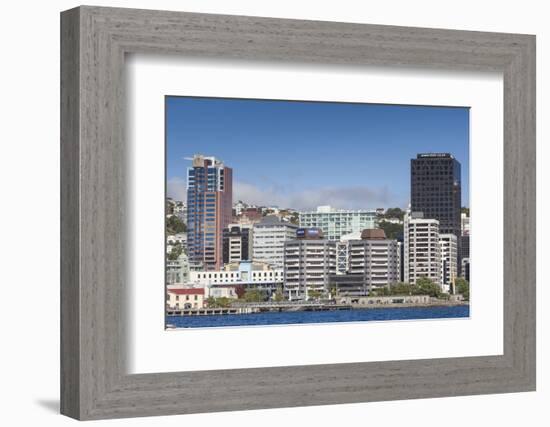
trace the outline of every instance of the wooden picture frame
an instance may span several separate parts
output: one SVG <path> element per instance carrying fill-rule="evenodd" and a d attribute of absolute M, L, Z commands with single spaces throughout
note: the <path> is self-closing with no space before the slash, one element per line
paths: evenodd
<path fill-rule="evenodd" d="M 536 261 L 535 208 L 535 36 L 525 35 L 247 17 L 83 6 L 61 13 L 61 413 L 81 420 L 269 408 L 526 391 L 535 390 L 535 265 Z M 453 70 L 486 70 L 503 72 L 504 83 L 504 320 L 503 355 L 491 356 L 280 367 L 127 375 L 126 370 L 126 331 L 123 300 L 126 272 L 125 199 L 124 58 L 127 53 L 177 54 L 198 57 L 235 58 L 354 65 L 380 65 L 400 67 L 424 67 Z"/>

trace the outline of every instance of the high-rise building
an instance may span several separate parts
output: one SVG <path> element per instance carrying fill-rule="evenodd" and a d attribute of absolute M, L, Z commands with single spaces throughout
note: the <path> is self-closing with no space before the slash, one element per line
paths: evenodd
<path fill-rule="evenodd" d="M 418 279 L 422 277 L 429 278 L 436 284 L 441 285 L 441 251 L 439 237 L 439 223 L 437 219 L 424 218 L 423 212 L 413 212 L 407 211 L 404 218 L 404 281 L 414 285 Z"/>
<path fill-rule="evenodd" d="M 467 258 L 468 260 L 470 257 L 470 235 L 462 235 L 459 239 L 458 243 L 459 253 L 459 264 L 461 264 L 462 260 Z"/>
<path fill-rule="evenodd" d="M 464 235 L 469 235 L 470 233 L 470 220 L 469 213 L 462 212 L 461 215 L 461 234 Z"/>
<path fill-rule="evenodd" d="M 461 234 L 461 164 L 449 153 L 423 153 L 417 155 L 417 159 L 411 159 L 411 212 L 423 212 L 425 219 L 434 219 L 439 221 L 439 232 L 443 234 L 454 234 L 458 239 Z"/>
<path fill-rule="evenodd" d="M 385 287 L 400 281 L 400 246 L 397 240 L 387 239 L 383 229 L 366 229 L 361 233 L 359 238 L 346 241 L 341 241 L 336 244 L 337 254 L 336 253 L 337 269 L 336 274 L 330 276 L 330 288 L 336 287 L 339 296 L 366 296 L 374 289 Z"/>
<path fill-rule="evenodd" d="M 222 161 L 211 156 L 205 156 L 197 154 L 192 158 L 192 166 L 188 168 L 187 199 L 188 256 L 191 269 L 218 270 L 222 267 L 223 244 L 223 230 L 232 220 L 232 169 L 224 165 Z"/>
<path fill-rule="evenodd" d="M 463 260 L 467 259 L 468 267 L 468 276 L 469 274 L 470 245 L 470 221 L 469 212 L 467 213 L 462 213 L 461 216 L 462 229 L 462 233 L 458 241 L 458 247 L 459 253 L 458 260 L 458 264 L 460 268 L 460 275 L 465 278 L 465 269 L 461 268 L 463 264 Z"/>
<path fill-rule="evenodd" d="M 309 299 L 314 292 L 319 293 L 329 292 L 329 277 L 336 273 L 336 242 L 324 239 L 322 231 L 318 229 L 310 229 L 298 228 L 296 232 L 296 239 L 284 241 L 284 273 L 285 283 L 284 292 L 289 299 Z"/>
<path fill-rule="evenodd" d="M 231 224 L 223 230 L 223 263 L 225 264 L 243 261 L 251 261 L 252 257 L 253 242 L 252 233 L 252 224 Z"/>
<path fill-rule="evenodd" d="M 318 206 L 316 211 L 306 212 L 299 212 L 299 223 L 300 227 L 309 228 L 320 228 L 323 232 L 326 239 L 338 241 L 344 235 L 356 232 L 360 232 L 365 229 L 372 229 L 377 227 L 377 215 L 375 210 L 339 210 L 335 209 L 330 206 Z"/>
<path fill-rule="evenodd" d="M 268 215 L 253 226 L 253 261 L 262 262 L 269 264 L 274 268 L 283 268 L 284 262 L 284 242 L 296 238 L 296 231 L 298 227 L 292 223 L 280 221 L 276 216 Z"/>
<path fill-rule="evenodd" d="M 458 250 L 458 242 L 456 236 L 453 234 L 440 234 L 439 238 L 441 254 L 441 286 L 443 291 L 449 293 L 454 293 L 454 282 L 458 274 L 457 254 Z"/>
<path fill-rule="evenodd" d="M 461 261 L 461 276 L 466 280 L 469 282 L 470 282 L 470 259 L 468 258 L 463 258 Z"/>

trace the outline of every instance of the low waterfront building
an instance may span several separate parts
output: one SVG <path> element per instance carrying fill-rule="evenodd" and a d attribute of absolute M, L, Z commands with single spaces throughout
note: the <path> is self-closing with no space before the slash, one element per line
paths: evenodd
<path fill-rule="evenodd" d="M 283 287 L 284 275 L 283 269 L 273 269 L 269 264 L 256 262 L 244 261 L 236 263 L 226 264 L 222 270 L 214 271 L 191 271 L 189 274 L 189 285 L 208 288 L 210 287 L 215 288 L 222 285 L 235 286 L 240 286 L 244 289 L 256 289 L 263 290 L 270 294 Z"/>
<path fill-rule="evenodd" d="M 335 209 L 330 206 L 318 206 L 316 211 L 306 212 L 299 212 L 299 223 L 300 227 L 309 228 L 320 228 L 323 232 L 326 239 L 336 241 L 340 240 L 343 235 L 355 232 L 360 232 L 364 229 L 372 229 L 377 227 L 377 215 L 375 210 L 341 210 Z"/>
<path fill-rule="evenodd" d="M 175 288 L 167 288 L 167 305 L 169 309 L 200 309 L 204 307 L 205 299 L 205 292 L 204 288 Z"/>
<path fill-rule="evenodd" d="M 336 242 L 325 239 L 320 229 L 308 230 L 301 228 L 297 230 L 297 239 L 284 241 L 284 292 L 288 299 L 308 299 L 312 292 L 325 294 L 329 292 L 329 276 L 336 273 Z"/>
<path fill-rule="evenodd" d="M 205 288 L 207 292 L 208 297 L 217 298 L 239 299 L 239 294 L 241 294 L 245 291 L 244 290 L 241 285 L 221 284 L 213 284 Z"/>
<path fill-rule="evenodd" d="M 282 269 L 284 266 L 284 245 L 286 241 L 296 238 L 296 231 L 298 227 L 292 223 L 280 221 L 276 216 L 269 215 L 253 226 L 253 260 L 256 262 L 261 262 L 269 264 L 275 269 Z"/>
<path fill-rule="evenodd" d="M 416 284 L 417 280 L 424 277 L 430 279 L 435 283 L 441 286 L 441 251 L 439 239 L 439 220 L 424 218 L 423 212 L 413 212 L 407 211 L 404 220 L 404 276 L 405 282 L 412 284 Z"/>

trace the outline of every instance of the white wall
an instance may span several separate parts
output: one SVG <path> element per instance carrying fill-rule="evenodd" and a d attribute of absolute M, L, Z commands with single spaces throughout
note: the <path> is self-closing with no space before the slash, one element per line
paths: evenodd
<path fill-rule="evenodd" d="M 59 323 L 59 142 L 59 11 L 76 6 L 79 2 L 67 1 L 36 2 L 4 2 L 2 10 L 1 110 L 2 115 L 0 164 L 2 204 L 0 219 L 2 305 L 0 311 L 2 330 L 2 377 L 0 389 L 3 404 L 0 417 L 5 425 L 64 426 L 72 421 L 57 414 L 58 397 Z M 548 76 L 550 72 L 550 30 L 542 1 L 524 0 L 520 2 L 465 0 L 451 2 L 411 0 L 384 2 L 297 0 L 259 1 L 255 0 L 121 1 L 93 1 L 98 5 L 311 19 L 538 34 L 538 111 L 539 219 L 549 206 L 543 182 L 550 179 L 548 168 L 542 171 L 543 157 L 548 161 L 548 146 L 540 142 L 549 140 L 549 125 L 541 119 L 549 117 Z M 550 337 L 547 328 L 550 315 L 542 312 L 542 301 L 550 295 L 544 285 L 549 277 L 540 266 L 549 254 L 541 242 L 549 237 L 546 221 L 539 221 L 538 385 L 539 392 L 513 394 L 286 409 L 112 421 L 108 425 L 202 425 L 278 426 L 304 423 L 322 426 L 353 424 L 420 426 L 465 426 L 484 423 L 503 426 L 529 425 L 539 426 L 548 425 L 548 415 L 544 404 L 550 402 L 550 376 L 547 363 Z M 29 245 L 19 233 L 34 226 L 41 226 L 40 256 L 33 259 L 36 274 L 28 274 Z M 31 316 L 21 314 L 18 309 L 22 287 L 30 287 L 44 306 L 39 314 Z M 30 201 L 40 210 L 28 208 Z"/>

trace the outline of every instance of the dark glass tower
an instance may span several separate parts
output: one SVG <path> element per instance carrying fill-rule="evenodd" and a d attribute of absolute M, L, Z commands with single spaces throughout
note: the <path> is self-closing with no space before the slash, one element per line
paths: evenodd
<path fill-rule="evenodd" d="M 417 155 L 417 159 L 411 159 L 411 212 L 424 212 L 424 218 L 435 219 L 439 221 L 439 233 L 444 234 L 455 234 L 459 240 L 461 233 L 461 165 L 450 153 L 423 153 Z"/>

